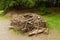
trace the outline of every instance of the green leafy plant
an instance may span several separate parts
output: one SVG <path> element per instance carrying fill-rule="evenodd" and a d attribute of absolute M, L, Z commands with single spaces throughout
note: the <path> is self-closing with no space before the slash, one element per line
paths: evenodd
<path fill-rule="evenodd" d="M 51 14 L 51 12 L 49 11 L 50 10 L 44 7 L 42 7 L 38 9 L 38 13 L 42 15 Z"/>
<path fill-rule="evenodd" d="M 0 15 L 3 15 L 4 13 L 4 11 L 2 10 L 0 10 Z"/>
<path fill-rule="evenodd" d="M 18 5 L 24 6 L 30 8 L 34 7 L 35 5 L 38 1 L 39 0 L 0 0 L 0 9 L 4 9 L 4 10 L 8 9 L 8 8 L 13 6 L 15 5 L 19 6 Z"/>

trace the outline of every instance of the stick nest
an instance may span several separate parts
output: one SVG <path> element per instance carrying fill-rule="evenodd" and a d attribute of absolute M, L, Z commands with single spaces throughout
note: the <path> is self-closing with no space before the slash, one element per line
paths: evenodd
<path fill-rule="evenodd" d="M 13 15 L 11 22 L 11 25 L 15 28 L 13 29 L 20 30 L 23 32 L 30 32 L 30 34 L 31 34 L 35 31 L 33 30 L 37 30 L 39 32 L 34 32 L 37 33 L 39 33 L 40 30 L 40 32 L 43 32 L 47 27 L 46 26 L 46 22 L 40 15 L 31 13 L 26 13 L 24 14 L 19 14 Z M 31 32 L 32 30 L 33 32 Z"/>

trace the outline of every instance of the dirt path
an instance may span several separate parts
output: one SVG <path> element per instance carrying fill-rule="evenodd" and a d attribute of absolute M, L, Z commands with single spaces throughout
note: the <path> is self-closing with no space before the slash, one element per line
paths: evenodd
<path fill-rule="evenodd" d="M 54 29 L 49 31 L 49 35 L 41 34 L 30 37 L 26 36 L 28 35 L 24 35 L 18 34 L 20 35 L 15 34 L 13 31 L 8 29 L 10 25 L 10 22 L 8 21 L 1 21 L 0 24 L 0 40 L 60 40 L 60 36 L 59 32 Z"/>

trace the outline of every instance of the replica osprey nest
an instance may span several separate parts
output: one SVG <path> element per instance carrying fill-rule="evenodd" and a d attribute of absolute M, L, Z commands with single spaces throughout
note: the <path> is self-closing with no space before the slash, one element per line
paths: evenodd
<path fill-rule="evenodd" d="M 26 13 L 24 14 L 19 14 L 13 15 L 11 22 L 11 25 L 15 28 L 13 29 L 19 30 L 25 33 L 27 33 L 28 31 L 29 35 L 37 34 L 41 33 L 46 32 L 47 28 L 46 26 L 46 22 L 40 15 L 32 13 Z"/>

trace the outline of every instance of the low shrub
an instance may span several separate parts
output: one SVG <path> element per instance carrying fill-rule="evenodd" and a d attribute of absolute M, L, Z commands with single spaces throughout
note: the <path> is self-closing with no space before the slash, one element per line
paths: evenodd
<path fill-rule="evenodd" d="M 1 15 L 5 14 L 3 10 L 0 10 L 0 15 Z"/>
<path fill-rule="evenodd" d="M 42 7 L 41 6 L 38 10 L 38 12 L 40 15 L 44 15 L 51 14 L 51 13 L 48 8 Z"/>

